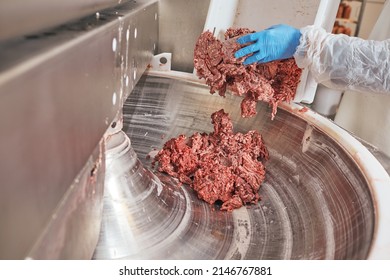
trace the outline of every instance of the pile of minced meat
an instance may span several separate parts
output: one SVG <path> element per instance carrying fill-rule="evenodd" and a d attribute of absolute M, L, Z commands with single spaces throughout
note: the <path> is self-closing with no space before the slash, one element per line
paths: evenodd
<path fill-rule="evenodd" d="M 264 163 L 269 157 L 267 149 L 259 132 L 252 130 L 245 134 L 239 133 L 234 133 L 232 122 L 228 114 L 222 109 L 211 115 L 214 131 L 210 134 L 197 132 L 190 136 L 180 135 L 167 141 L 154 159 L 154 163 L 158 162 L 158 170 L 177 178 L 183 183 L 187 184 L 197 192 L 199 198 L 211 204 L 221 203 L 220 209 L 230 211 L 248 204 L 256 204 L 260 198 L 258 191 L 265 178 L 265 170 Z M 208 31 L 202 33 L 197 42 L 194 52 L 194 63 L 198 76 L 205 79 L 210 88 L 211 94 L 217 91 L 223 97 L 228 89 L 234 94 L 244 96 L 241 106 L 241 113 L 243 117 L 249 117 L 256 114 L 256 105 L 258 101 L 268 102 L 272 107 L 272 119 L 275 115 L 279 101 L 284 101 L 288 102 L 294 98 L 301 72 L 295 63 L 294 59 L 290 59 L 262 64 L 254 64 L 245 67 L 242 63 L 245 58 L 235 59 L 234 54 L 241 46 L 236 42 L 235 37 L 253 32 L 247 28 L 227 29 L 224 43 L 217 39 Z"/>
<path fill-rule="evenodd" d="M 198 193 L 198 197 L 211 204 L 218 202 L 222 203 L 220 210 L 230 211 L 245 204 L 258 203 L 259 197 L 258 190 L 265 177 L 265 169 L 262 161 L 268 160 L 268 152 L 265 146 L 261 135 L 255 130 L 250 131 L 245 134 L 233 132 L 233 126 L 229 115 L 222 109 L 211 115 L 214 131 L 208 134 L 195 132 L 192 136 L 188 137 L 181 135 L 166 142 L 163 149 L 159 151 L 154 160 L 159 162 L 158 170 L 166 173 L 189 185 Z"/>
<path fill-rule="evenodd" d="M 256 114 L 256 105 L 258 101 L 268 102 L 272 107 L 272 120 L 276 113 L 278 104 L 282 101 L 290 102 L 294 98 L 300 79 L 302 71 L 296 64 L 293 58 L 261 64 L 252 64 L 245 67 L 242 63 L 246 57 L 238 59 L 234 58 L 234 53 L 243 46 L 236 42 L 237 37 L 254 32 L 246 28 L 241 28 L 235 29 L 229 28 L 225 34 L 225 41 L 221 41 L 214 37 L 212 33 L 208 31 L 201 34 L 196 44 L 194 52 L 194 65 L 198 76 L 205 79 L 206 84 L 210 86 L 210 93 L 218 92 L 223 97 L 228 89 L 234 94 L 244 97 L 241 106 L 241 113 L 242 117 L 249 117 Z"/>

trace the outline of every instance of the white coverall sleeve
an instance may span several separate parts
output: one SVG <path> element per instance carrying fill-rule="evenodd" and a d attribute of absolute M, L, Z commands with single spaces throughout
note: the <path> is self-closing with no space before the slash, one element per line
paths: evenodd
<path fill-rule="evenodd" d="M 369 91 L 390 94 L 390 39 L 382 41 L 378 41 L 366 40 L 341 34 L 333 34 L 327 33 L 324 29 L 312 26 L 307 26 L 300 30 L 302 35 L 300 39 L 300 43 L 294 55 L 298 67 L 303 68 L 308 68 L 317 82 L 323 84 L 328 87 L 341 90 Z"/>

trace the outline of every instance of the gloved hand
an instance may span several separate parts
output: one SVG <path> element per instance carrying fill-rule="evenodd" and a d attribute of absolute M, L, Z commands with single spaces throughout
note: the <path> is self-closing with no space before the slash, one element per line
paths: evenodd
<path fill-rule="evenodd" d="M 243 64 L 246 65 L 256 62 L 266 63 L 270 61 L 284 59 L 293 57 L 294 54 L 300 41 L 301 34 L 299 30 L 293 27 L 282 24 L 278 24 L 270 27 L 262 31 L 242 36 L 236 41 L 241 44 L 254 43 L 242 48 L 235 53 L 235 57 L 239 58 L 249 54 L 253 54 L 245 60 Z"/>

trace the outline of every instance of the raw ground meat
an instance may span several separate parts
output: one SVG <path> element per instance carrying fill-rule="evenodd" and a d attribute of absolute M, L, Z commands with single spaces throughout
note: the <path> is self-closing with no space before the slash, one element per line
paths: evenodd
<path fill-rule="evenodd" d="M 204 133 L 195 133 L 188 139 L 184 134 L 165 142 L 163 149 L 159 151 L 154 160 L 154 164 L 158 162 L 158 170 L 177 178 L 183 183 L 189 184 L 197 193 L 199 198 L 211 204 L 222 202 L 221 210 L 231 211 L 244 205 L 257 203 L 260 198 L 258 191 L 265 177 L 265 168 L 263 163 L 269 156 L 261 135 L 255 130 L 250 131 L 245 134 L 233 132 L 233 126 L 229 115 L 222 109 L 211 115 L 214 131 L 208 134 Z"/>
<path fill-rule="evenodd" d="M 231 90 L 232 93 L 240 96 L 244 96 L 241 106 L 241 115 L 244 117 L 249 117 L 256 114 L 256 105 L 259 100 L 264 101 L 269 103 L 272 108 L 272 120 L 276 113 L 279 102 L 284 101 L 289 102 L 294 98 L 302 71 L 296 64 L 294 58 L 261 64 L 252 64 L 245 67 L 242 63 L 246 58 L 235 59 L 234 53 L 243 46 L 236 42 L 237 37 L 246 34 L 254 32 L 246 28 L 229 28 L 225 34 L 225 41 L 221 41 L 214 37 L 212 33 L 208 31 L 202 33 L 197 41 L 194 52 L 194 64 L 198 77 L 206 79 L 206 84 L 210 86 L 210 92 L 214 94 L 217 90 L 220 96 L 224 96 L 227 89 Z"/>

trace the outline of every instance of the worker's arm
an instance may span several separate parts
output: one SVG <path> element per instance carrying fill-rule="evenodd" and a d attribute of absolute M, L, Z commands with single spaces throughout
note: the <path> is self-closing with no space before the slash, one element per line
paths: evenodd
<path fill-rule="evenodd" d="M 251 46 L 253 51 L 251 56 L 246 59 L 246 63 L 263 62 L 287 58 L 279 54 L 288 53 L 289 57 L 294 57 L 299 68 L 308 68 L 317 82 L 332 88 L 344 90 L 348 89 L 360 91 L 370 91 L 390 94 L 390 40 L 380 41 L 363 40 L 363 39 L 340 34 L 335 35 L 328 33 L 323 29 L 312 26 L 305 27 L 300 30 L 284 25 L 279 25 L 273 28 L 280 29 L 281 32 L 274 32 L 270 33 L 270 29 L 244 36 L 237 42 L 242 43 L 254 42 L 253 44 L 243 48 L 236 53 L 236 57 L 240 57 L 248 54 Z M 299 31 L 299 39 L 296 40 L 297 31 Z M 261 60 L 265 57 L 271 58 L 267 60 Z M 268 42 L 273 42 L 270 48 Z"/>

